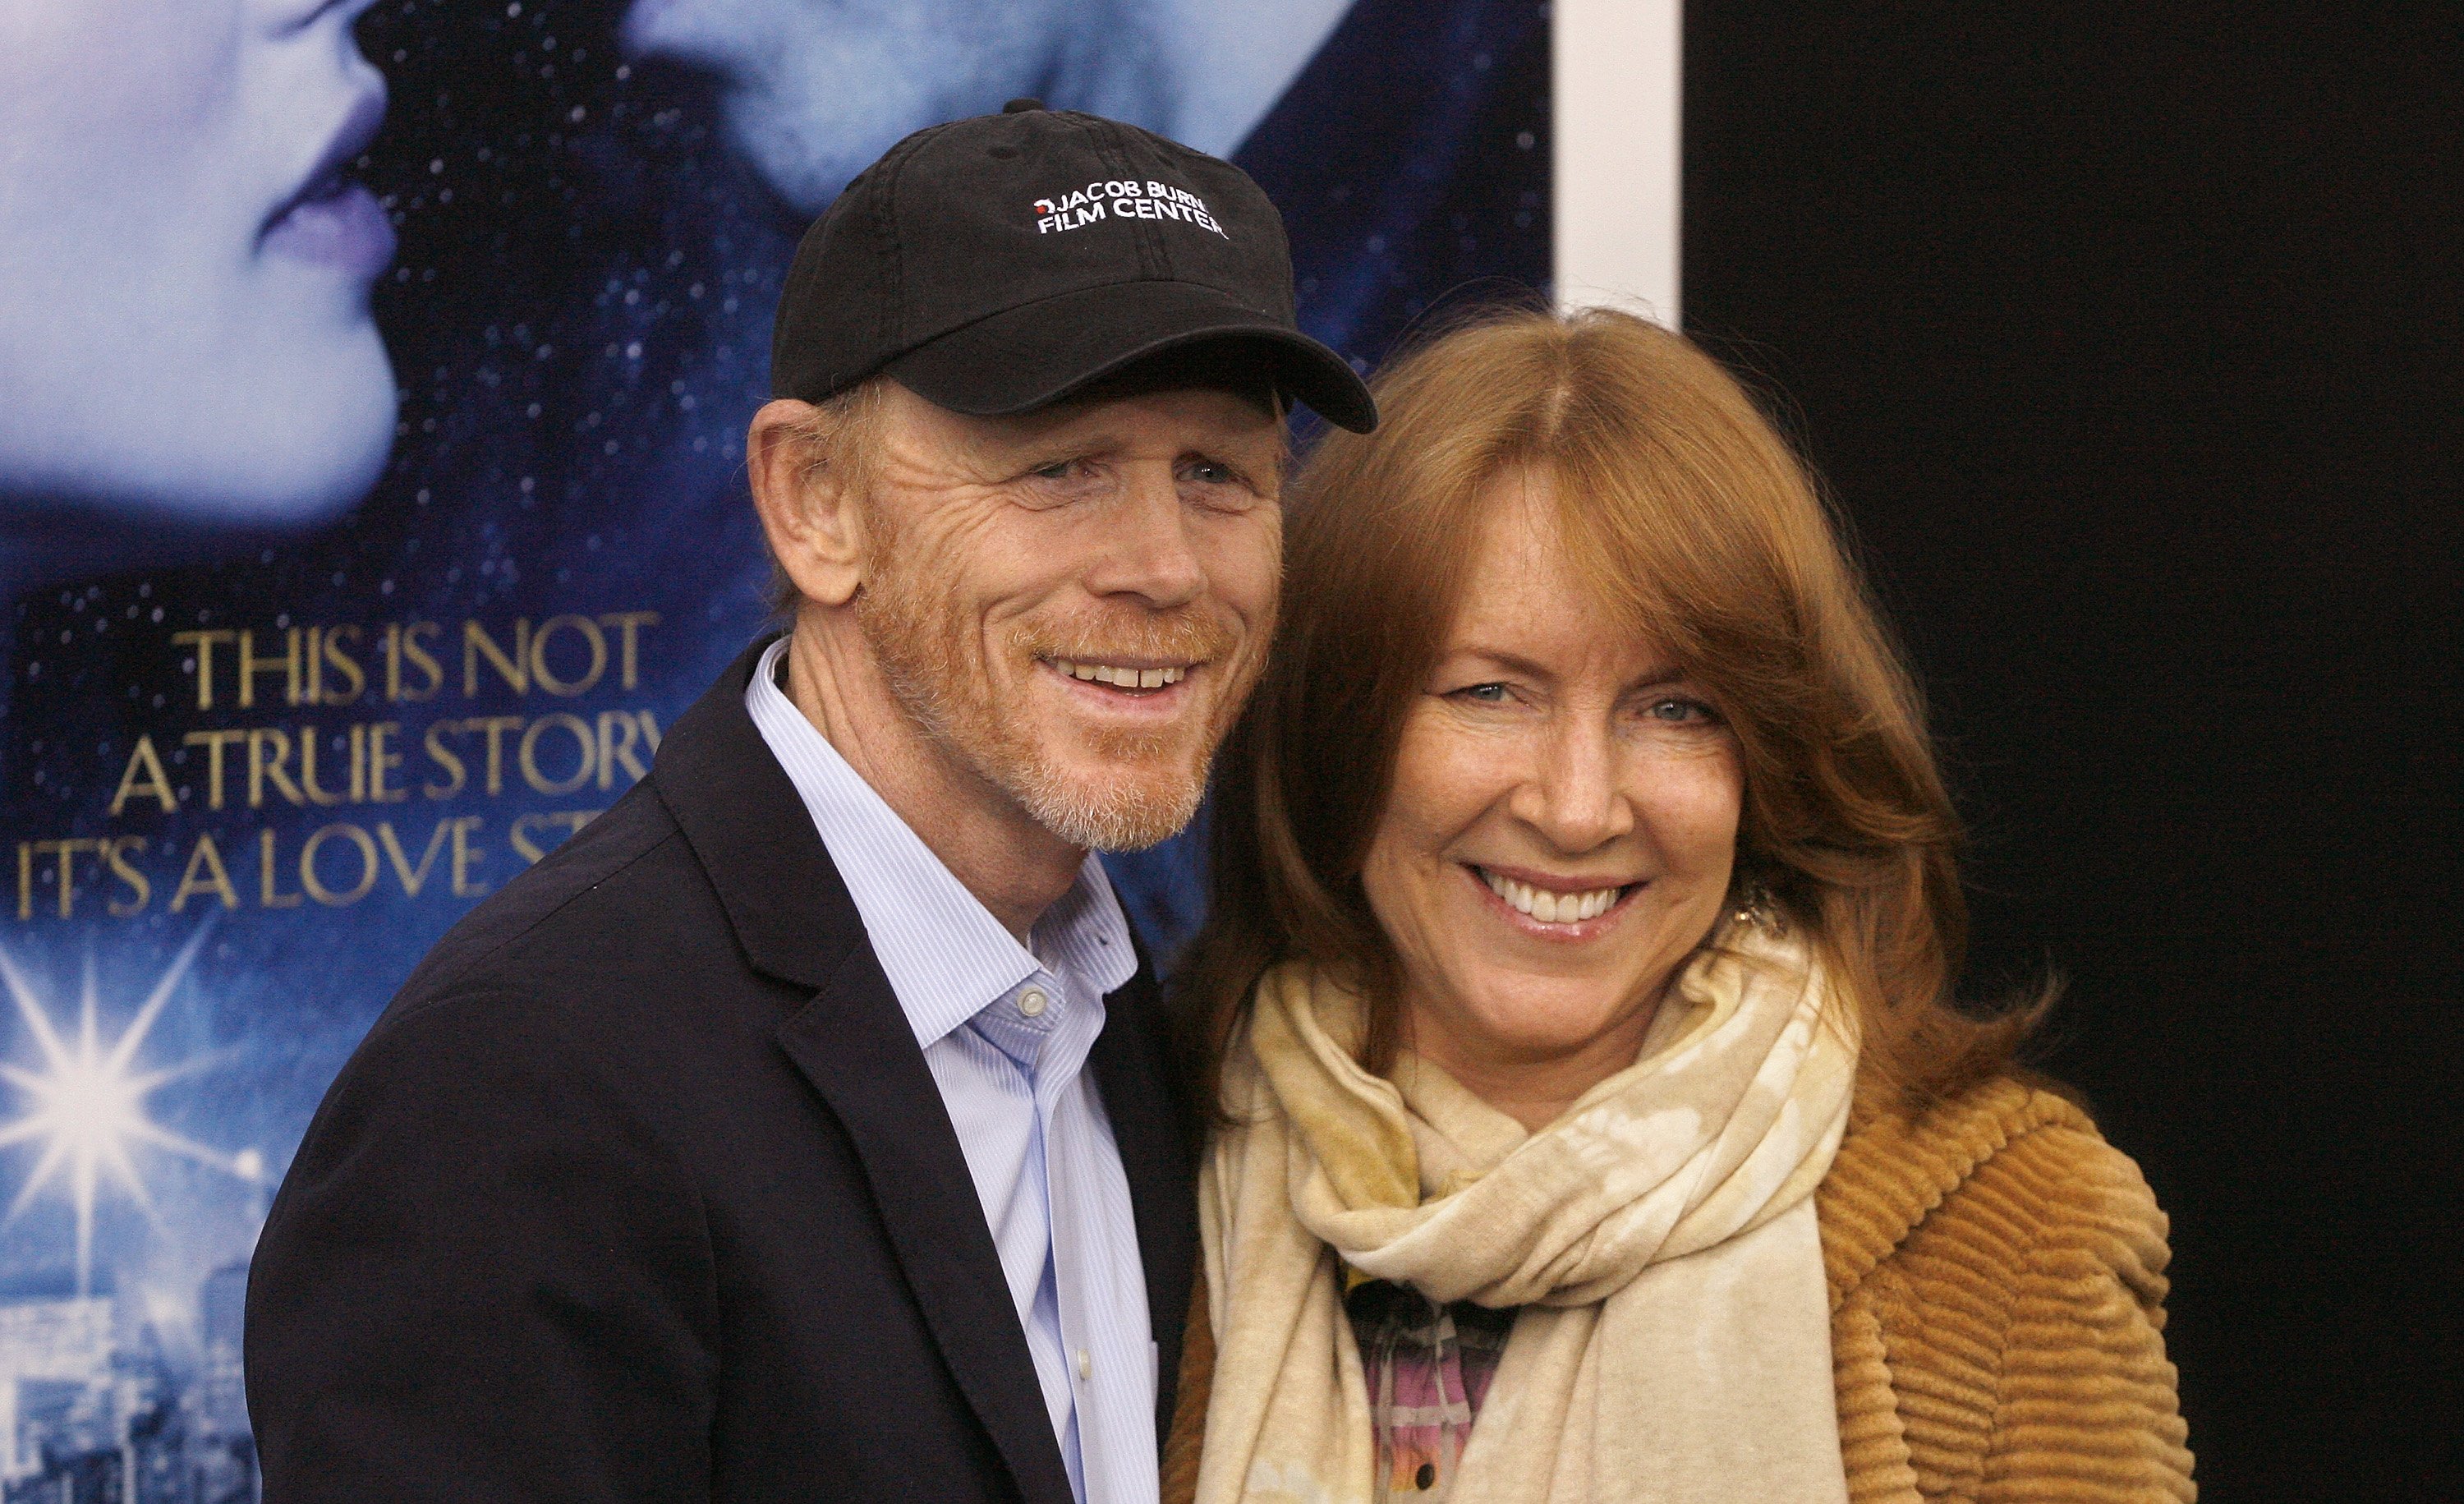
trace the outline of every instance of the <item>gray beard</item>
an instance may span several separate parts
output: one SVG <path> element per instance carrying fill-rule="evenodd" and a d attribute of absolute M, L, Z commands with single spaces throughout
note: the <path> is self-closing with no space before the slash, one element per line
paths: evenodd
<path fill-rule="evenodd" d="M 855 602 L 858 621 L 892 696 L 915 726 L 952 763 L 999 788 L 1048 832 L 1077 848 L 1123 853 L 1151 848 L 1189 826 L 1204 797 L 1212 749 L 1186 775 L 1159 787 L 1155 777 L 1105 781 L 1093 789 L 1061 772 L 1029 738 L 1003 734 L 1006 722 L 998 706 L 969 698 L 959 681 L 974 671 L 950 651 L 930 608 L 918 610 L 903 580 L 861 590 Z M 1152 743 L 1124 748 L 1133 759 L 1154 756 L 1163 748 Z"/>

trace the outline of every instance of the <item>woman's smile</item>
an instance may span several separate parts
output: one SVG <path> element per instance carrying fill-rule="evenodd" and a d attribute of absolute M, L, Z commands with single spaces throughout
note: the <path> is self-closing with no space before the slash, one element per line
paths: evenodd
<path fill-rule="evenodd" d="M 1540 874 L 1525 869 L 1464 863 L 1462 867 L 1475 884 L 1475 902 L 1514 929 L 1546 940 L 1577 943 L 1595 940 L 1611 931 L 1631 910 L 1627 900 L 1642 889 L 1642 881 L 1612 882 Z"/>

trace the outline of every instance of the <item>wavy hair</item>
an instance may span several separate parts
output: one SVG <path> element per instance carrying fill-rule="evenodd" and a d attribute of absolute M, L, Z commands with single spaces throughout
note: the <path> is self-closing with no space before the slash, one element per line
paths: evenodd
<path fill-rule="evenodd" d="M 1359 987 L 1369 1006 L 1362 1064 L 1382 1072 L 1399 1044 L 1398 963 L 1363 894 L 1360 870 L 1386 801 L 1404 720 L 1433 664 L 1470 570 L 1481 505 L 1499 475 L 1529 466 L 1551 474 L 1574 570 L 1617 619 L 1665 646 L 1714 699 L 1738 740 L 1746 776 L 1736 871 L 1811 935 L 1859 1035 L 1862 1068 L 1902 1104 L 1916 1109 L 2013 1066 L 2015 1049 L 2053 999 L 2051 986 L 1986 1017 L 1954 1005 L 1967 920 L 1956 859 L 1962 830 L 1932 751 L 1920 697 L 1804 465 L 1728 372 L 1683 337 L 1617 311 L 1511 311 L 1485 313 L 1390 364 L 1374 386 L 1382 422 L 1374 434 L 1328 433 L 1288 492 L 1282 631 L 1271 666 L 1219 762 L 1210 918 L 1177 970 L 1176 1016 L 1189 1061 L 1203 1062 L 1211 1098 L 1226 1045 L 1265 970 L 1285 959 L 1310 958 Z"/>

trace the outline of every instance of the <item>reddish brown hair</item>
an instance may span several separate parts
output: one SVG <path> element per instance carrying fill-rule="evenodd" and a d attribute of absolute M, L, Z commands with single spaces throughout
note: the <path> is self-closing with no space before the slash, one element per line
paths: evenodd
<path fill-rule="evenodd" d="M 1276 656 L 1219 766 L 1211 915 L 1177 981 L 1180 1024 L 1210 1082 L 1259 977 L 1280 960 L 1306 956 L 1353 982 L 1371 1005 L 1364 1063 L 1382 1071 L 1398 1042 L 1396 960 L 1363 896 L 1358 873 L 1386 801 L 1402 725 L 1439 652 L 1470 567 L 1481 504 L 1499 475 L 1527 466 L 1550 472 L 1573 565 L 1611 612 L 1668 650 L 1713 697 L 1737 737 L 1747 776 L 1736 869 L 1811 934 L 1859 1027 L 1864 1068 L 1914 1107 L 2004 1069 L 2048 998 L 1981 1020 L 1952 1006 L 1965 934 L 1957 817 L 1933 758 L 1920 699 L 1803 465 L 1729 374 L 1686 340 L 1622 313 L 1597 309 L 1570 315 L 1517 311 L 1485 315 L 1390 365 L 1375 385 L 1382 424 L 1373 434 L 1329 433 L 1288 492 L 1286 587 Z"/>

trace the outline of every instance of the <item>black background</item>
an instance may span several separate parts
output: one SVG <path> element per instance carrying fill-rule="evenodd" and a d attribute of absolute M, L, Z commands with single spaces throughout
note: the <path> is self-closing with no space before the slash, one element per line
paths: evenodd
<path fill-rule="evenodd" d="M 2456 1155 L 2458 758 L 2444 719 L 2457 678 L 2456 155 L 2438 142 L 2453 113 L 2458 29 L 2452 10 L 1890 6 L 1845 11 L 1730 3 L 1687 8 L 1684 284 L 1688 326 L 1772 393 L 1845 512 L 1925 680 L 1975 834 L 1975 990 L 2051 962 L 2073 980 L 2044 1061 L 2088 1095 L 2109 1135 L 2141 1161 L 2173 1218 L 2172 1347 L 2205 1495 L 2218 1499 L 2464 1498 L 2457 1437 Z"/>

